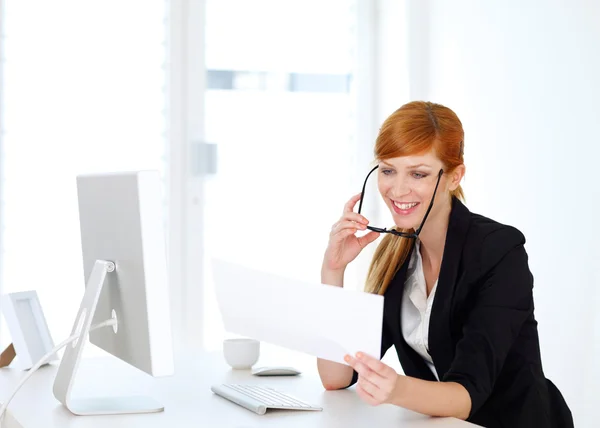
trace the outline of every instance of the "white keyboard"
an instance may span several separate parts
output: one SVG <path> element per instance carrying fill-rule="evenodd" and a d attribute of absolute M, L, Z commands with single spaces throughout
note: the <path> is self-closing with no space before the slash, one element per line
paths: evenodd
<path fill-rule="evenodd" d="M 290 395 L 271 388 L 257 385 L 227 384 L 214 385 L 210 388 L 214 393 L 260 415 L 266 414 L 267 409 L 280 409 L 297 410 L 322 411 L 322 407 L 313 406 Z"/>

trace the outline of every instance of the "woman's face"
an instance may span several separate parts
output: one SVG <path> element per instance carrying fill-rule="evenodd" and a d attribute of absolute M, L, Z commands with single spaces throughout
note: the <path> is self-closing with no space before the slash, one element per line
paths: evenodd
<path fill-rule="evenodd" d="M 443 166 L 441 161 L 432 151 L 422 155 L 398 157 L 379 162 L 378 175 L 378 188 L 393 217 L 396 226 L 403 229 L 418 228 L 423 219 L 431 201 L 435 188 L 439 173 Z M 434 205 L 427 219 L 435 218 L 437 213 L 450 201 L 450 191 L 457 188 L 462 174 L 458 180 L 454 179 L 455 174 L 451 177 L 445 174 L 441 177 L 435 198 Z"/>

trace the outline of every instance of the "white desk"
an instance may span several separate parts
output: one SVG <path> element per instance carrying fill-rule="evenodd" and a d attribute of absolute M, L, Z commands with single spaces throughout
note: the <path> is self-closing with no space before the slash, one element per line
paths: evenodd
<path fill-rule="evenodd" d="M 245 428 L 261 426 L 280 427 L 399 427 L 414 428 L 443 427 L 456 428 L 476 426 L 456 419 L 431 418 L 391 405 L 373 407 L 361 401 L 353 388 L 337 391 L 325 391 L 320 383 L 314 358 L 298 358 L 291 364 L 289 360 L 277 362 L 281 365 L 293 365 L 304 371 L 302 375 L 294 377 L 254 377 L 247 371 L 232 370 L 226 365 L 220 353 L 206 353 L 195 357 L 187 356 L 176 361 L 176 375 L 163 378 L 152 378 L 113 358 L 83 359 L 78 377 L 79 383 L 75 385 L 75 394 L 82 395 L 149 394 L 162 401 L 165 406 L 164 412 L 154 414 L 107 416 L 74 416 L 53 397 L 52 387 L 57 368 L 56 364 L 43 367 L 29 379 L 10 404 L 9 409 L 24 428 L 70 427 L 75 428 L 109 427 L 113 428 L 158 427 L 180 428 L 189 427 L 232 427 Z M 264 415 L 260 416 L 214 394 L 209 390 L 212 383 L 258 383 L 276 388 L 323 408 L 321 412 L 293 411 L 269 411 Z M 9 368 L 0 369 L 0 401 L 10 393 L 24 372 Z M 257 366 L 275 362 L 262 357 Z"/>

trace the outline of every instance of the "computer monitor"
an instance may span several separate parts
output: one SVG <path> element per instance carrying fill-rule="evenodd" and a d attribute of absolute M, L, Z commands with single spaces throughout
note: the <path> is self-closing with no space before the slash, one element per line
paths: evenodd
<path fill-rule="evenodd" d="M 86 282 L 84 296 L 71 334 L 82 333 L 81 338 L 67 347 L 60 364 L 53 389 L 55 397 L 72 412 L 79 415 L 138 413 L 156 412 L 164 410 L 163 406 L 150 397 L 127 397 L 75 398 L 71 396 L 71 390 L 88 333 L 90 342 L 127 363 L 155 377 L 174 374 L 173 349 L 170 314 L 160 174 L 156 171 L 136 171 L 136 172 L 83 175 L 77 177 L 77 188 L 84 273 Z M 90 332 L 90 326 L 116 317 L 117 324 Z"/>

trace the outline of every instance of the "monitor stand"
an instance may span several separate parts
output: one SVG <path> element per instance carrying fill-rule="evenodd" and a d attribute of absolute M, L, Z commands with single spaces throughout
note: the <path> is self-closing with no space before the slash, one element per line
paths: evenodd
<path fill-rule="evenodd" d="M 115 265 L 112 261 L 96 260 L 95 264 L 86 284 L 85 293 L 72 330 L 71 335 L 81 332 L 79 339 L 67 345 L 57 373 L 53 388 L 54 395 L 68 410 L 77 415 L 95 415 L 149 413 L 164 411 L 164 407 L 151 397 L 139 396 L 115 397 L 71 398 L 72 389 L 83 351 L 84 346 L 87 340 L 98 301 L 107 274 L 115 271 Z M 112 327 L 117 332 L 117 325 Z M 113 318 L 117 317 L 113 310 Z"/>

